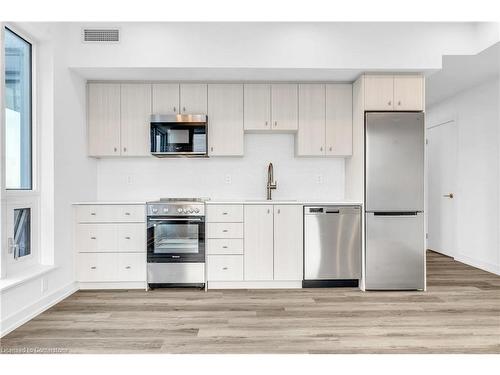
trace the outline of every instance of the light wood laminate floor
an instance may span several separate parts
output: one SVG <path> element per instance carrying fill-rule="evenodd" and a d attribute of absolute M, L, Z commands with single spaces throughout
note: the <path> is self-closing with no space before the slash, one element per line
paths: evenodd
<path fill-rule="evenodd" d="M 428 252 L 428 292 L 362 292 L 356 289 L 248 290 L 209 291 L 164 289 L 151 291 L 79 291 L 1 339 L 3 353 L 30 351 L 82 353 L 500 353 L 500 277 L 465 265 L 433 252 Z"/>

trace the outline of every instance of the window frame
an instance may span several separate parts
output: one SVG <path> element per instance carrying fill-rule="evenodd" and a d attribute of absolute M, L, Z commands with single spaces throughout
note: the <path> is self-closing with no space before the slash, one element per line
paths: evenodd
<path fill-rule="evenodd" d="M 8 189 L 3 184 L 1 194 L 3 198 L 2 216 L 7 223 L 13 215 L 16 208 L 31 208 L 31 254 L 15 259 L 13 254 L 8 253 L 8 239 L 13 234 L 5 231 L 1 238 L 2 243 L 0 247 L 4 254 L 1 258 L 1 268 L 0 277 L 9 277 L 41 263 L 41 224 L 40 157 L 40 149 L 41 135 L 39 127 L 38 106 L 38 48 L 36 40 L 11 23 L 0 22 L 0 35 L 2 39 L 2 48 L 5 48 L 5 29 L 7 29 L 31 45 L 31 138 L 31 189 Z M 2 138 L 5 134 L 5 104 L 3 100 L 1 109 L 3 120 Z M 5 75 L 3 71 L 1 75 L 0 89 L 5 93 Z M 0 157 L 5 167 L 5 143 L 0 147 L 1 153 Z M 5 171 L 0 179 L 5 183 Z M 4 230 L 10 230 L 6 224 Z M 4 137 L 1 142 L 6 142 Z"/>

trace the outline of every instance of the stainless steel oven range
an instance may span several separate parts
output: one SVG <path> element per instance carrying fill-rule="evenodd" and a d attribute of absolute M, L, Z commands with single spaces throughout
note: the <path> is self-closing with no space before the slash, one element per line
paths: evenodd
<path fill-rule="evenodd" d="M 198 287 L 204 287 L 205 279 L 205 208 L 204 199 L 196 198 L 164 198 L 160 200 L 147 203 L 147 280 L 149 288 L 162 287 L 183 287 L 187 286 Z"/>

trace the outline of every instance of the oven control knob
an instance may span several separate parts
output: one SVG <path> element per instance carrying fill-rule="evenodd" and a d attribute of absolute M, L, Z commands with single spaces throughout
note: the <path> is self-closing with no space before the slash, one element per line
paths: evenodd
<path fill-rule="evenodd" d="M 193 211 L 192 209 L 188 209 L 187 211 L 190 215 L 191 213 L 192 215 Z"/>
<path fill-rule="evenodd" d="M 163 212 L 166 213 L 168 213 L 168 208 L 163 208 Z"/>
<path fill-rule="evenodd" d="M 155 213 L 159 212 L 158 211 L 158 209 L 156 208 L 152 208 L 152 212 Z"/>
<path fill-rule="evenodd" d="M 200 210 L 197 208 L 195 208 L 194 212 L 197 213 L 199 213 Z"/>
<path fill-rule="evenodd" d="M 178 213 L 182 213 L 184 211 L 183 208 L 178 208 L 177 211 Z"/>

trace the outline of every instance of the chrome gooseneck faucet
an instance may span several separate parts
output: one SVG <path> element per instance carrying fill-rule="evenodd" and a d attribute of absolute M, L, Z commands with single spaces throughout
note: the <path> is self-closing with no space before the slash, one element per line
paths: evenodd
<path fill-rule="evenodd" d="M 269 163 L 268 168 L 268 172 L 267 191 L 267 200 L 271 200 L 272 199 L 272 195 L 271 191 L 276 189 L 277 185 L 277 183 L 275 180 L 273 183 L 273 164 L 271 163 Z"/>

